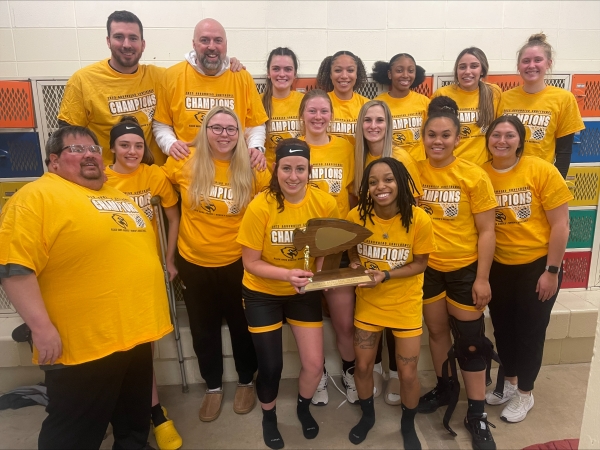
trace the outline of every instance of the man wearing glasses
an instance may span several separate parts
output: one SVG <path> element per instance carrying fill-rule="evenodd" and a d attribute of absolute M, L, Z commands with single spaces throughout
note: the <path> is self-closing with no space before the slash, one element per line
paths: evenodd
<path fill-rule="evenodd" d="M 0 279 L 9 299 L 31 330 L 34 347 L 33 361 L 44 370 L 49 401 L 39 437 L 38 448 L 99 448 L 108 425 L 112 422 L 116 448 L 145 448 L 149 434 L 152 378 L 152 358 L 150 342 L 160 339 L 171 331 L 163 274 L 156 252 L 155 237 L 152 226 L 144 214 L 127 195 L 104 184 L 102 150 L 93 132 L 83 127 L 68 126 L 59 129 L 49 139 L 46 146 L 48 173 L 21 189 L 7 202 L 0 216 Z"/>
<path fill-rule="evenodd" d="M 249 150 L 252 166 L 265 169 L 264 146 L 266 132 L 264 124 L 268 119 L 251 75 L 245 70 L 235 73 L 230 70 L 230 60 L 227 56 L 227 40 L 225 30 L 219 22 L 209 18 L 201 21 L 196 25 L 192 43 L 194 48 L 185 56 L 186 60 L 167 69 L 158 90 L 158 102 L 154 119 L 153 128 L 156 139 L 163 152 L 178 160 L 185 158 L 189 155 L 188 147 L 199 131 L 204 117 L 209 110 L 216 106 L 226 106 L 235 111 L 245 129 L 244 133 Z"/>

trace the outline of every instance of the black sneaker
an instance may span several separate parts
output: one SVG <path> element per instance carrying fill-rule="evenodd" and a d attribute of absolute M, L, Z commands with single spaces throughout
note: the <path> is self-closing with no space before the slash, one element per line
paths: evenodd
<path fill-rule="evenodd" d="M 451 395 L 451 386 L 447 387 L 440 391 L 438 384 L 434 389 L 427 393 L 419 399 L 419 403 L 417 407 L 417 413 L 427 414 L 435 412 L 439 407 L 448 405 L 450 401 Z"/>
<path fill-rule="evenodd" d="M 489 427 L 497 428 L 492 423 L 488 422 L 486 413 L 483 413 L 481 417 L 469 419 L 465 416 L 464 423 L 465 427 L 470 433 L 472 437 L 472 445 L 474 450 L 496 450 L 496 445 Z"/>

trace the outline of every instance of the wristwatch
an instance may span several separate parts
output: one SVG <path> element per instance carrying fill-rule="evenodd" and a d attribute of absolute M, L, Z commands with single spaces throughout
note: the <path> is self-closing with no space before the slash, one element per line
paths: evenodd
<path fill-rule="evenodd" d="M 265 147 L 261 146 L 254 147 L 257 149 L 262 153 L 264 154 L 266 150 Z"/>
<path fill-rule="evenodd" d="M 383 283 L 384 283 L 390 279 L 390 275 L 389 271 L 385 270 L 381 271 L 384 273 L 384 279 L 380 282 Z"/>
<path fill-rule="evenodd" d="M 560 268 L 556 266 L 545 266 L 545 270 L 549 272 L 549 273 L 556 274 L 559 272 Z"/>

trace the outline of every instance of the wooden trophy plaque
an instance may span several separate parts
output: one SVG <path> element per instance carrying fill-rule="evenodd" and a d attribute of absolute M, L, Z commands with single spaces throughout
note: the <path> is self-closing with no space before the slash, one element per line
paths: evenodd
<path fill-rule="evenodd" d="M 310 219 L 304 229 L 296 228 L 293 237 L 293 243 L 297 250 L 304 253 L 305 263 L 305 270 L 309 271 L 309 257 L 325 257 L 321 271 L 314 274 L 309 284 L 300 289 L 300 293 L 344 286 L 353 286 L 374 281 L 373 276 L 365 273 L 365 267 L 360 267 L 356 269 L 349 268 L 339 268 L 343 252 L 362 242 L 373 233 L 367 229 L 355 223 L 340 219 L 325 218 L 327 219 Z"/>

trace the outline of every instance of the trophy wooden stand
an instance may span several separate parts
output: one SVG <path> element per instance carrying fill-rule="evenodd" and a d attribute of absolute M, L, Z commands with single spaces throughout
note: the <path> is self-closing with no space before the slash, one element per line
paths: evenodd
<path fill-rule="evenodd" d="M 362 242 L 373 234 L 368 229 L 352 222 L 339 219 L 310 219 L 304 229 L 297 228 L 294 232 L 293 243 L 297 250 L 304 253 L 305 263 L 305 270 L 309 270 L 309 257 L 324 257 L 322 269 L 311 278 L 311 282 L 299 291 L 306 292 L 344 286 L 353 286 L 374 281 L 373 276 L 365 273 L 365 267 L 360 267 L 356 269 L 349 268 L 339 268 L 343 252 Z"/>

